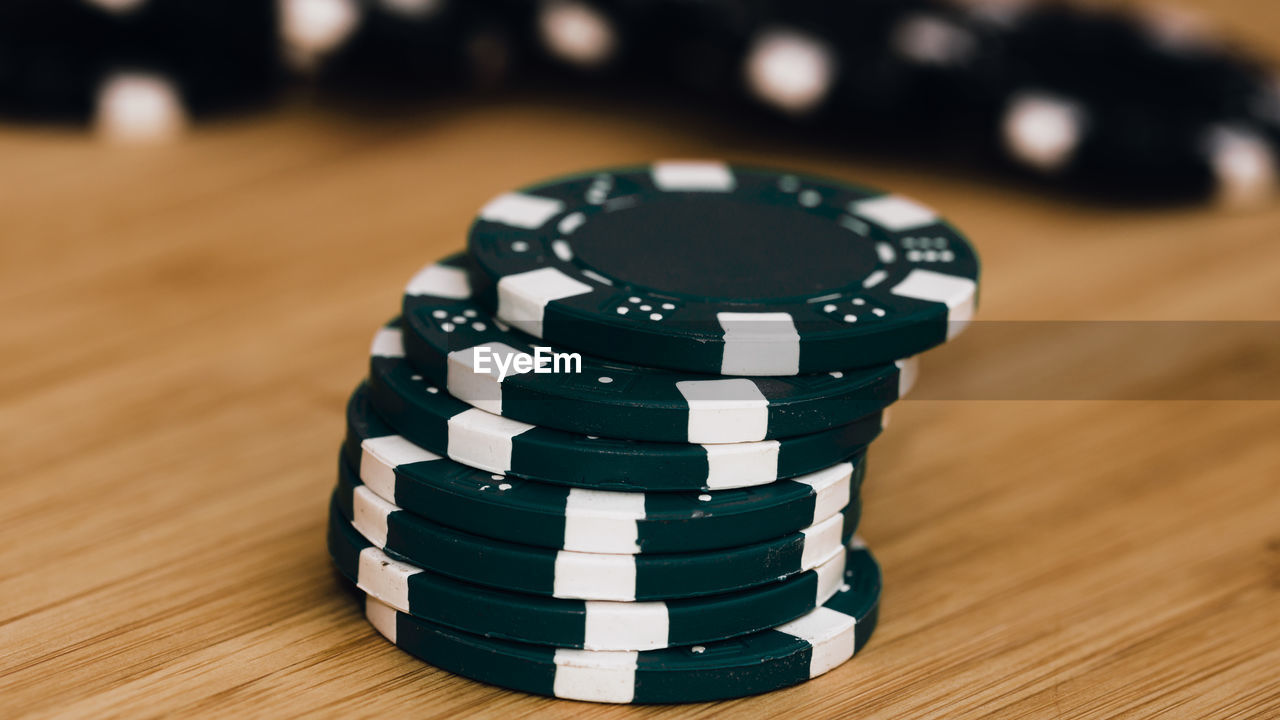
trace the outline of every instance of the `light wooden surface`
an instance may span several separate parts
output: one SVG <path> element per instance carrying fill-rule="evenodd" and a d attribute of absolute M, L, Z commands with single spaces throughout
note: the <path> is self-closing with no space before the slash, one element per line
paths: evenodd
<path fill-rule="evenodd" d="M 363 373 L 370 333 L 396 310 L 401 285 L 418 266 L 460 246 L 469 217 L 484 199 L 513 185 L 585 167 L 661 157 L 710 155 L 799 167 L 895 189 L 937 206 L 975 239 L 984 255 L 984 320 L 1280 320 L 1280 206 L 1235 216 L 1196 208 L 1160 212 L 1103 210 L 942 168 L 750 137 L 697 117 L 639 109 L 508 100 L 447 105 L 399 118 L 344 117 L 296 107 L 202 131 L 179 146 L 113 150 L 76 135 L 7 128 L 0 133 L 0 300 L 3 304 L 0 436 L 0 717 L 302 716 L 385 717 L 612 717 L 684 713 L 694 717 L 1108 717 L 1275 718 L 1280 709 L 1280 402 L 906 401 L 873 451 L 862 532 L 884 564 L 887 582 L 880 628 L 863 656 L 799 688 L 731 703 L 679 708 L 625 708 L 546 700 L 488 687 L 436 671 L 389 646 L 369 628 L 330 572 L 322 532 L 346 394 Z M 995 372 L 1012 348 L 960 345 L 987 364 L 926 361 L 925 391 Z M 1221 2 L 1216 12 L 1247 37 L 1280 20 L 1273 4 Z M 1234 371 L 1230 365 L 1203 365 L 1159 378 L 1170 385 Z"/>

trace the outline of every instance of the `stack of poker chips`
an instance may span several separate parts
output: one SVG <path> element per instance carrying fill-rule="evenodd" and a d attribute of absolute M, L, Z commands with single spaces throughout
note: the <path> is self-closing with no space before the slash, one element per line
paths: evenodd
<path fill-rule="evenodd" d="M 329 523 L 329 549 L 341 575 L 360 590 L 369 622 L 392 643 L 432 665 L 494 685 L 562 698 L 619 703 L 694 702 L 759 693 L 802 682 L 834 668 L 863 648 L 876 625 L 882 587 L 880 567 L 857 534 L 868 446 L 883 429 L 887 410 L 915 381 L 915 356 L 957 334 L 974 312 L 979 264 L 971 244 L 927 207 L 906 198 L 799 174 L 685 160 L 590 172 L 499 195 L 482 209 L 468 235 L 468 250 L 422 267 L 407 283 L 399 316 L 375 332 L 368 376 L 352 394 Z"/>

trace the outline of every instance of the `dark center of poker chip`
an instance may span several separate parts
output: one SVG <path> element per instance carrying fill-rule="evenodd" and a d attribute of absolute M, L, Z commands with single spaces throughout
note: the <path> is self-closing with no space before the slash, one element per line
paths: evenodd
<path fill-rule="evenodd" d="M 831 221 L 792 206 L 753 203 L 713 194 L 670 194 L 595 215 L 572 235 L 576 257 L 594 270 L 619 281 L 620 285 L 641 287 L 664 294 L 712 300 L 747 302 L 790 299 L 824 294 L 852 284 L 867 276 L 877 265 L 872 245 Z"/>

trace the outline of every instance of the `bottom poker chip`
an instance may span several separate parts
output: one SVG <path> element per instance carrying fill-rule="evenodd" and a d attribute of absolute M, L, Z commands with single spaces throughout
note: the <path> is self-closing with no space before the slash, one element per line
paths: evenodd
<path fill-rule="evenodd" d="M 865 646 L 876 625 L 882 581 L 879 568 L 870 553 L 851 553 L 844 586 L 824 605 L 799 618 L 769 630 L 708 644 L 635 652 L 608 652 L 547 647 L 493 639 L 454 630 L 413 617 L 370 597 L 365 598 L 365 614 L 373 626 L 399 648 L 439 668 L 496 686 L 559 698 L 612 703 L 676 703 L 712 701 L 762 693 L 804 682 L 842 664 Z"/>

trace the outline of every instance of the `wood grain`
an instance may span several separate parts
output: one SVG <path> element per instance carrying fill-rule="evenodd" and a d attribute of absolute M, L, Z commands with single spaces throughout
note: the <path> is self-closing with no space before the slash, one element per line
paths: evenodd
<path fill-rule="evenodd" d="M 9 717 L 560 717 L 1070 717 L 1276 718 L 1280 707 L 1280 402 L 906 401 L 872 452 L 863 533 L 883 563 L 887 579 L 881 626 L 863 656 L 802 687 L 735 702 L 677 708 L 624 708 L 555 701 L 498 690 L 437 671 L 397 651 L 373 633 L 331 575 L 322 530 L 347 393 L 363 373 L 370 333 L 397 308 L 400 287 L 417 267 L 459 246 L 474 207 L 507 187 L 578 168 L 667 157 L 711 155 L 818 171 L 907 193 L 939 208 L 975 239 L 984 255 L 984 320 L 1280 320 L 1280 206 L 1238 215 L 1194 208 L 1154 212 L 1091 207 L 947 167 L 813 147 L 794 137 L 763 140 L 685 111 L 520 99 L 449 103 L 393 117 L 323 112 L 296 103 L 269 114 L 200 130 L 181 144 L 157 149 L 113 149 L 74 134 L 17 128 L 0 130 L 1 437 L 0 574 L 0 716 Z M 1234 0 L 1212 8 L 1231 28 L 1280 54 L 1274 33 L 1280 10 L 1266 1 Z M 926 384 L 964 383 L 974 364 L 948 364 L 943 351 L 925 363 Z M 1234 370 L 1217 364 L 1160 375 L 1172 385 Z M 997 375 L 1005 347 L 966 347 Z"/>

